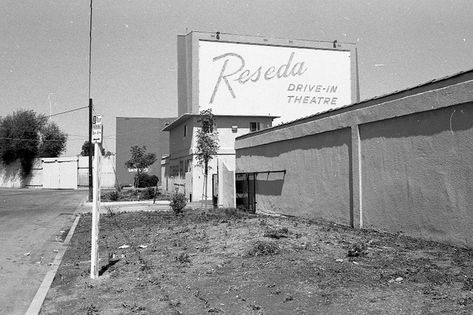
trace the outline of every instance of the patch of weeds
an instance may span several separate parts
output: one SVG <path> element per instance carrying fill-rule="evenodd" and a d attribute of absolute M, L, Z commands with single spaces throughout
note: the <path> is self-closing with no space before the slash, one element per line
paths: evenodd
<path fill-rule="evenodd" d="M 363 256 L 367 254 L 367 245 L 364 243 L 359 242 L 352 245 L 349 249 L 347 255 L 349 257 L 356 257 Z"/>
<path fill-rule="evenodd" d="M 270 229 L 265 232 L 263 236 L 266 237 L 277 239 L 283 238 L 287 238 L 288 236 L 288 229 L 285 227 L 277 229 Z"/>
<path fill-rule="evenodd" d="M 181 264 L 186 263 L 191 263 L 190 258 L 188 253 L 180 253 L 179 255 L 175 257 L 175 260 L 181 263 Z"/>
<path fill-rule="evenodd" d="M 457 303 L 460 305 L 465 306 L 469 306 L 467 305 L 473 304 L 473 297 L 465 297 L 467 298 L 463 298 L 459 299 Z"/>
<path fill-rule="evenodd" d="M 154 277 L 150 279 L 148 279 L 148 282 L 153 285 L 160 285 L 160 281 L 159 278 Z"/>
<path fill-rule="evenodd" d="M 219 211 L 223 211 L 224 215 L 228 218 L 236 219 L 237 218 L 243 218 L 248 216 L 248 213 L 240 209 L 234 208 L 222 208 L 224 209 L 219 209 Z"/>
<path fill-rule="evenodd" d="M 254 303 L 250 304 L 249 306 L 252 310 L 256 311 L 261 309 L 261 306 L 257 305 Z"/>
<path fill-rule="evenodd" d="M 182 245 L 182 241 L 179 239 L 175 239 L 174 241 L 173 239 L 172 245 L 175 247 L 181 247 Z"/>
<path fill-rule="evenodd" d="M 247 255 L 250 256 L 257 256 L 274 255 L 279 253 L 279 248 L 277 244 L 271 242 L 261 241 L 257 241 L 252 248 L 248 251 Z"/>
<path fill-rule="evenodd" d="M 168 302 L 169 305 L 173 307 L 177 307 L 181 305 L 181 302 L 178 300 L 172 300 Z"/>
<path fill-rule="evenodd" d="M 285 297 L 283 302 L 285 303 L 291 301 L 295 300 L 293 299 L 295 298 L 291 295 L 289 294 L 288 293 Z"/>
<path fill-rule="evenodd" d="M 126 309 L 132 312 L 140 312 L 145 310 L 146 308 L 143 306 L 138 305 L 135 303 L 132 304 L 134 305 L 130 305 L 126 303 L 122 303 L 122 306 Z"/>
<path fill-rule="evenodd" d="M 250 217 L 250 214 L 240 209 L 234 208 L 218 208 L 216 209 L 211 209 L 204 211 L 202 209 L 198 212 L 194 212 L 193 216 L 196 216 L 196 220 L 193 222 L 207 222 L 212 220 L 215 226 L 221 223 L 226 223 L 230 224 L 230 220 L 238 220 L 244 218 Z"/>
<path fill-rule="evenodd" d="M 120 197 L 120 192 L 119 192 L 115 190 L 115 191 L 110 192 L 102 194 L 101 196 L 101 200 L 104 201 L 118 201 Z"/>
<path fill-rule="evenodd" d="M 462 290 L 467 291 L 472 291 L 473 289 L 473 278 L 469 277 L 468 277 L 463 281 L 463 285 Z"/>
<path fill-rule="evenodd" d="M 86 312 L 87 315 L 99 314 L 99 311 L 95 305 L 92 304 L 88 306 Z"/>

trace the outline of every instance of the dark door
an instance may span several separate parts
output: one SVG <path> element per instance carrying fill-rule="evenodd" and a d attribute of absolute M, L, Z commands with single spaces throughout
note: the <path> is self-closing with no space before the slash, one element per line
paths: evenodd
<path fill-rule="evenodd" d="M 257 212 L 256 211 L 256 173 L 248 173 L 248 210 L 253 213 Z"/>
<path fill-rule="evenodd" d="M 242 208 L 249 211 L 254 213 L 256 210 L 256 173 L 236 173 L 236 202 L 237 208 Z"/>
<path fill-rule="evenodd" d="M 217 208 L 218 204 L 218 174 L 213 174 L 212 177 L 212 202 L 214 207 Z"/>

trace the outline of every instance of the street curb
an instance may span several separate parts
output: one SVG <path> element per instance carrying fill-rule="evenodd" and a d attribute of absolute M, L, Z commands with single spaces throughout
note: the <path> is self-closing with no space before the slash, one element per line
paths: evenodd
<path fill-rule="evenodd" d="M 145 200 L 143 201 L 128 201 L 102 202 L 101 200 L 100 205 L 103 206 L 113 206 L 128 205 L 132 206 L 149 205 L 154 206 L 152 205 L 161 206 L 166 206 L 170 204 L 170 201 L 166 200 L 167 201 L 157 201 L 154 203 L 150 200 Z M 86 202 L 84 203 L 84 207 L 92 207 L 93 202 Z"/>
<path fill-rule="evenodd" d="M 70 241 L 72 237 L 80 219 L 80 215 L 77 215 L 65 240 L 62 247 L 58 252 L 52 264 L 52 268 L 47 273 L 40 286 L 29 307 L 25 314 L 28 315 L 37 315 L 40 311 L 45 299 L 59 267 L 62 261 L 64 255 L 69 246 Z"/>

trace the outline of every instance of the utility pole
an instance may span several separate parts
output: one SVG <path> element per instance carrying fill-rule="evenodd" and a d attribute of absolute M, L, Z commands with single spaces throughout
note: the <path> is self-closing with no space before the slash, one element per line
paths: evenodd
<path fill-rule="evenodd" d="M 91 96 L 91 75 L 92 43 L 92 21 L 93 14 L 92 16 L 93 10 L 92 12 L 93 5 L 92 0 L 90 0 L 90 12 L 89 35 L 89 59 L 88 84 L 89 106 L 89 152 L 88 159 L 89 191 L 88 201 L 91 202 L 93 198 L 93 192 L 92 188 L 93 184 L 92 171 L 92 152 L 93 148 L 92 139 L 92 120 L 93 102 Z"/>
<path fill-rule="evenodd" d="M 94 143 L 93 145 L 92 140 L 92 120 L 93 102 L 91 98 L 89 98 L 89 148 L 88 153 L 89 151 L 88 157 L 88 161 L 89 189 L 89 193 L 88 200 L 92 202 L 93 196 L 93 191 L 92 186 L 93 186 L 92 165 L 92 155 Z"/>

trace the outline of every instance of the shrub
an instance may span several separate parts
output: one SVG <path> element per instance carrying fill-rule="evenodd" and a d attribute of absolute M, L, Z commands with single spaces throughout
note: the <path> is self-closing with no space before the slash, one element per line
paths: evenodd
<path fill-rule="evenodd" d="M 141 190 L 140 199 L 146 200 L 155 198 L 154 197 L 155 189 L 153 187 L 149 187 L 142 191 Z"/>
<path fill-rule="evenodd" d="M 248 252 L 248 256 L 257 256 L 274 255 L 279 253 L 279 247 L 275 244 L 271 242 L 261 241 L 257 241 L 254 245 Z"/>
<path fill-rule="evenodd" d="M 277 229 L 269 229 L 265 232 L 263 236 L 266 237 L 278 239 L 283 238 L 287 238 L 288 236 L 288 229 L 285 227 Z"/>
<path fill-rule="evenodd" d="M 118 191 L 113 191 L 109 193 L 109 200 L 112 201 L 116 201 L 118 200 L 120 195 Z"/>
<path fill-rule="evenodd" d="M 367 254 L 367 245 L 363 243 L 359 242 L 361 243 L 356 243 L 350 246 L 347 256 L 350 257 L 354 257 L 363 256 Z"/>
<path fill-rule="evenodd" d="M 183 193 L 174 193 L 176 194 L 172 195 L 170 205 L 174 213 L 177 214 L 181 213 L 183 209 L 186 205 L 187 203 L 187 199 Z"/>
<path fill-rule="evenodd" d="M 101 201 L 106 201 L 104 202 L 111 201 L 117 201 L 120 199 L 121 195 L 118 191 L 110 191 L 112 192 L 107 192 L 102 194 L 101 197 Z"/>
<path fill-rule="evenodd" d="M 149 175 L 145 173 L 140 173 L 142 174 L 137 174 L 135 179 L 137 187 L 138 188 L 155 187 L 159 181 L 159 178 L 155 175 Z"/>

